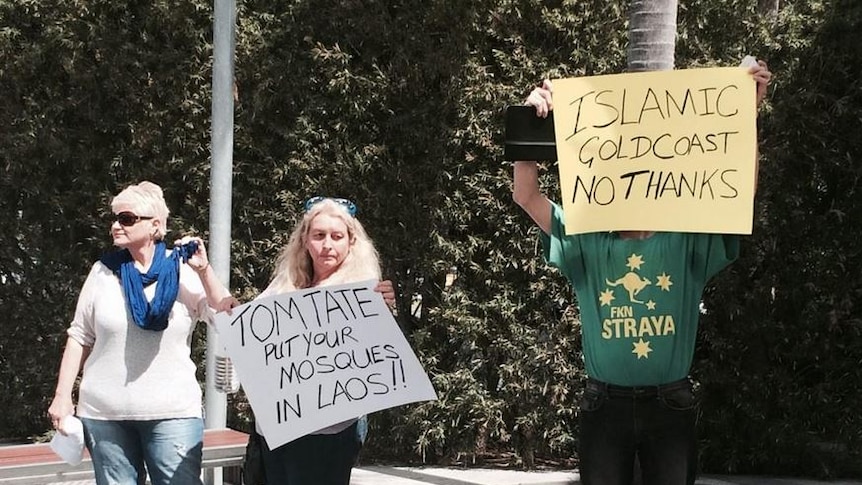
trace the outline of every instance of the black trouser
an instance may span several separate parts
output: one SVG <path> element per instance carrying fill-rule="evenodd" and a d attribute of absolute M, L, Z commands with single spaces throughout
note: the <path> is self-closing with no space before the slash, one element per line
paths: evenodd
<path fill-rule="evenodd" d="M 696 429 L 697 402 L 688 378 L 659 386 L 631 387 L 616 386 L 589 379 L 586 386 L 581 404 L 580 433 L 580 472 L 583 485 L 628 485 L 632 484 L 635 456 L 639 459 L 644 485 L 692 485 L 695 481 L 697 464 Z"/>
<path fill-rule="evenodd" d="M 348 485 L 350 481 L 351 471 L 361 446 L 356 433 L 356 422 L 336 435 L 314 434 L 304 436 L 270 451 L 266 446 L 262 448 L 267 485 Z"/>

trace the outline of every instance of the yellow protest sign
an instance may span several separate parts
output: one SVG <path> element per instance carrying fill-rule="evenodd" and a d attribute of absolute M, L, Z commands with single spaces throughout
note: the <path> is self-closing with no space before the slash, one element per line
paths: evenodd
<path fill-rule="evenodd" d="M 568 234 L 615 230 L 647 230 L 739 234 L 751 234 L 756 173 L 756 121 L 755 82 L 746 69 L 733 67 L 635 73 L 554 80 L 554 125 L 566 230 Z"/>

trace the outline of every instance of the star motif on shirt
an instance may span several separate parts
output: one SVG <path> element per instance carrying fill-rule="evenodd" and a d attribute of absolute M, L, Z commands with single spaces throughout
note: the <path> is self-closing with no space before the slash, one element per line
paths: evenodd
<path fill-rule="evenodd" d="M 650 310 L 655 310 L 656 306 L 656 303 L 652 300 L 650 300 L 646 302 L 646 307 Z"/>
<path fill-rule="evenodd" d="M 670 288 L 673 284 L 670 279 L 670 276 L 663 272 L 662 275 L 657 276 L 657 280 L 656 286 L 658 286 L 664 291 L 670 291 Z"/>
<path fill-rule="evenodd" d="M 601 303 L 601 307 L 606 305 L 610 306 L 611 302 L 614 298 L 612 290 L 608 289 L 607 289 L 601 293 L 599 299 Z"/>
<path fill-rule="evenodd" d="M 639 269 L 644 262 L 641 255 L 637 255 L 633 253 L 627 260 L 628 261 L 627 266 L 633 271 Z"/>
<path fill-rule="evenodd" d="M 642 338 L 637 342 L 633 342 L 634 349 L 632 353 L 637 355 L 638 359 L 644 358 L 648 358 L 648 354 L 653 351 L 650 347 L 648 341 L 644 341 Z"/>

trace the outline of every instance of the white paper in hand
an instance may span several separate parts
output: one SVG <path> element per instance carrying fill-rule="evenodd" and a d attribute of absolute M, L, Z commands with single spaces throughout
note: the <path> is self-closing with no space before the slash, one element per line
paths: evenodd
<path fill-rule="evenodd" d="M 742 60 L 740 64 L 740 67 L 747 67 L 745 68 L 757 67 L 758 65 L 757 59 L 753 56 L 749 55 L 746 55 Z"/>
<path fill-rule="evenodd" d="M 64 461 L 69 464 L 75 466 L 81 463 L 83 459 L 84 441 L 84 435 L 82 422 L 76 417 L 72 415 L 68 415 L 63 420 L 63 429 L 67 432 L 66 436 L 59 432 L 55 433 L 50 443 L 51 449 Z"/>

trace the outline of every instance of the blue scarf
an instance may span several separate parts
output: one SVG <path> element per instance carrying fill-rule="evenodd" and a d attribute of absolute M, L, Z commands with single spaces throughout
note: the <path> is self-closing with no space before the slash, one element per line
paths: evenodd
<path fill-rule="evenodd" d="M 115 273 L 121 282 L 127 305 L 136 324 L 143 329 L 157 331 L 161 331 L 167 328 L 169 315 L 179 291 L 179 277 L 180 259 L 184 264 L 197 251 L 197 243 L 193 241 L 181 246 L 175 246 L 170 256 L 165 257 L 166 249 L 164 242 L 160 241 L 155 246 L 153 260 L 147 273 L 143 274 L 137 269 L 129 251 L 124 249 L 101 256 L 100 261 Z M 148 303 L 143 289 L 155 282 L 158 283 L 153 301 Z"/>

